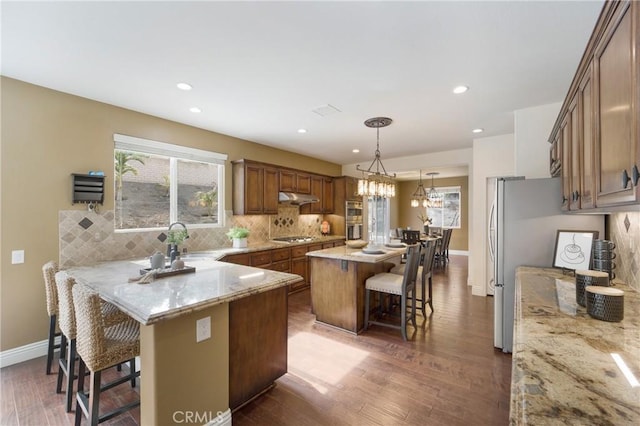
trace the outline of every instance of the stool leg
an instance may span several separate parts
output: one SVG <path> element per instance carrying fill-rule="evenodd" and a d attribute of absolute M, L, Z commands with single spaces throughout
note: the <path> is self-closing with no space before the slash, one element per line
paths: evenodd
<path fill-rule="evenodd" d="M 406 301 L 406 297 L 402 297 L 401 300 L 401 330 L 402 336 L 404 341 L 407 341 L 406 324 L 406 308 L 407 310 Z"/>
<path fill-rule="evenodd" d="M 414 328 L 417 328 L 416 315 L 416 293 L 417 287 L 415 284 L 412 291 L 412 305 L 411 318 Z"/>
<path fill-rule="evenodd" d="M 369 318 L 370 304 L 370 290 L 366 289 L 365 292 L 365 313 L 364 326 L 364 330 L 368 329 Z"/>
<path fill-rule="evenodd" d="M 58 370 L 56 392 L 58 394 L 62 392 L 62 388 L 63 374 L 66 374 L 67 362 L 68 355 L 67 352 L 66 338 L 63 333 L 62 339 L 65 339 L 65 344 L 63 349 L 62 340 L 61 343 L 60 354 L 58 364 Z"/>
<path fill-rule="evenodd" d="M 76 400 L 75 421 L 75 426 L 80 426 L 84 406 L 81 402 L 81 396 L 84 392 L 84 380 L 86 372 L 86 365 L 80 358 L 79 362 L 78 385 Z"/>
<path fill-rule="evenodd" d="M 92 426 L 97 426 L 99 421 L 99 400 L 100 396 L 101 376 L 101 371 L 92 372 L 91 371 L 91 376 L 88 412 L 89 412 L 89 424 Z"/>
<path fill-rule="evenodd" d="M 134 388 L 135 388 L 136 384 L 136 379 L 135 375 L 136 371 L 136 365 L 135 358 L 133 358 L 129 361 L 131 380 L 131 387 Z"/>
<path fill-rule="evenodd" d="M 428 291 L 429 297 L 428 302 L 432 312 L 434 312 L 432 300 L 432 278 L 433 277 L 429 276 L 428 281 Z"/>
<path fill-rule="evenodd" d="M 73 390 L 73 384 L 75 376 L 75 359 L 77 355 L 76 352 L 76 339 L 71 339 L 69 343 L 69 355 L 67 361 L 67 370 L 66 393 L 66 412 L 72 412 Z"/>
<path fill-rule="evenodd" d="M 426 276 L 423 274 L 421 282 L 421 298 L 420 300 L 421 304 L 421 308 L 423 316 L 424 317 L 426 318 L 426 309 L 425 307 L 427 302 L 431 304 L 430 297 L 430 293 L 428 301 L 426 298 L 425 287 Z"/>
<path fill-rule="evenodd" d="M 54 354 L 54 347 L 56 320 L 56 315 L 51 315 L 50 318 L 49 328 L 48 343 L 47 353 L 46 372 L 47 375 L 51 374 L 51 370 Z"/>

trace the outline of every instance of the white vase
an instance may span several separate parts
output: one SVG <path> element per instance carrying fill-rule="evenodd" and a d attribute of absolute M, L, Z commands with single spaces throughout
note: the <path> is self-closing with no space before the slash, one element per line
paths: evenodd
<path fill-rule="evenodd" d="M 234 238 L 233 241 L 233 248 L 246 248 L 247 246 L 247 238 Z"/>

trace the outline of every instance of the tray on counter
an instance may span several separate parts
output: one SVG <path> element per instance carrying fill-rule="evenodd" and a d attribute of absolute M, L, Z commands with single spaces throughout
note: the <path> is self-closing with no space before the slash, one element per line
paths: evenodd
<path fill-rule="evenodd" d="M 184 268 L 174 270 L 169 267 L 165 267 L 164 271 L 156 273 L 155 278 L 161 278 L 170 276 L 191 273 L 195 273 L 197 268 L 189 266 L 185 266 Z M 145 268 L 140 270 L 140 274 L 143 275 L 151 271 L 153 268 Z"/>

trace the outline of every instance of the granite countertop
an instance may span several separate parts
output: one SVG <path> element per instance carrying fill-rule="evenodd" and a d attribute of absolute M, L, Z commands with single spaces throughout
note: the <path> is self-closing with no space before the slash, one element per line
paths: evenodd
<path fill-rule="evenodd" d="M 519 267 L 516 272 L 516 304 L 511 394 L 510 425 L 623 425 L 640 424 L 640 386 L 632 387 L 615 362 L 612 354 L 618 354 L 636 378 L 640 380 L 640 294 L 622 283 L 615 283 L 615 287 L 624 291 L 624 319 L 620 322 L 608 322 L 591 318 L 581 306 L 575 302 L 575 277 L 561 274 L 560 270 L 528 267 Z"/>
<path fill-rule="evenodd" d="M 406 247 L 398 248 L 383 247 L 382 254 L 370 254 L 364 253 L 362 248 L 349 248 L 347 245 L 309 252 L 306 255 L 310 257 L 327 258 L 331 259 L 367 263 L 378 263 L 400 257 L 405 251 Z"/>
<path fill-rule="evenodd" d="M 205 259 L 185 259 L 185 264 L 196 268 L 195 272 L 159 278 L 148 284 L 127 281 L 131 277 L 139 277 L 141 269 L 149 267 L 149 259 L 142 260 L 106 262 L 92 266 L 70 268 L 63 272 L 98 291 L 103 299 L 112 303 L 144 326 L 219 304 L 226 303 L 243 297 L 302 281 L 301 277 L 297 275 Z"/>

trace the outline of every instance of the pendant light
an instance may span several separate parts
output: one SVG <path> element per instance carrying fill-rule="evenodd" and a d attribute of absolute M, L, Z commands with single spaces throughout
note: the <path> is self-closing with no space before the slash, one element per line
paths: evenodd
<path fill-rule="evenodd" d="M 393 120 L 386 117 L 376 117 L 366 120 L 364 123 L 367 127 L 376 128 L 377 137 L 375 157 L 368 169 L 361 169 L 358 164 L 355 168 L 363 173 L 362 178 L 358 180 L 358 188 L 357 192 L 359 196 L 372 197 L 381 197 L 388 198 L 395 197 L 395 184 L 393 180 L 396 176 L 395 172 L 392 176 L 387 172 L 380 158 L 379 141 L 379 129 L 390 125 Z"/>
<path fill-rule="evenodd" d="M 426 174 L 431 176 L 432 183 L 430 188 L 427 193 L 428 206 L 437 208 L 442 207 L 443 196 L 436 189 L 433 182 L 434 176 L 439 174 L 439 172 L 430 172 Z"/>
<path fill-rule="evenodd" d="M 424 187 L 422 181 L 422 173 L 420 169 L 420 174 L 419 183 L 416 189 L 412 195 L 410 205 L 415 208 L 420 206 L 427 207 L 428 203 L 428 199 L 427 192 Z"/>

